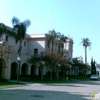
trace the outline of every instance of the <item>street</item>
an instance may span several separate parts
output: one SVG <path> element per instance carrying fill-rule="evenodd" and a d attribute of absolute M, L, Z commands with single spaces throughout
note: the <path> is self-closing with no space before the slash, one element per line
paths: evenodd
<path fill-rule="evenodd" d="M 92 81 L 88 80 L 86 81 L 79 81 L 64 83 L 47 84 L 41 84 L 35 83 L 31 84 L 21 87 L 8 88 L 4 89 L 0 89 L 0 100 L 92 100 L 92 97 L 91 96 L 94 91 L 97 93 L 99 93 L 100 91 L 100 81 Z M 99 98 L 98 100 L 100 100 Z"/>

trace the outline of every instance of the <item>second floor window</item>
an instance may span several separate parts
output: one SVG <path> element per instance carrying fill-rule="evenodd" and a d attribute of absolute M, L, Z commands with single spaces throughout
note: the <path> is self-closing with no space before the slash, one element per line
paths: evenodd
<path fill-rule="evenodd" d="M 26 41 L 24 41 L 24 46 L 26 46 Z"/>
<path fill-rule="evenodd" d="M 34 49 L 34 56 L 38 56 L 38 49 Z"/>

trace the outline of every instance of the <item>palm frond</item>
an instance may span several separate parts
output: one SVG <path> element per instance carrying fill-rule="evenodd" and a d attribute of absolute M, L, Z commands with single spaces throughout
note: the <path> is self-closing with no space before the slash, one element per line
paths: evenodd
<path fill-rule="evenodd" d="M 89 39 L 90 38 L 83 38 L 80 44 L 82 44 L 84 48 L 85 46 L 87 48 L 88 46 L 90 50 L 92 44 Z"/>
<path fill-rule="evenodd" d="M 31 25 L 31 21 L 28 19 L 24 21 L 23 20 L 23 24 L 27 27 L 29 27 Z"/>
<path fill-rule="evenodd" d="M 15 17 L 11 20 L 13 20 L 13 31 L 16 32 L 16 37 L 15 35 L 16 42 L 20 41 L 24 39 L 26 34 L 27 28 L 30 24 L 30 22 L 31 21 L 27 20 L 23 22 L 21 22 L 19 23 L 18 19 L 16 19 Z M 18 21 L 18 23 L 16 22 Z"/>
<path fill-rule="evenodd" d="M 56 38 L 56 32 L 57 31 L 53 30 L 52 29 L 51 34 L 52 39 Z"/>
<path fill-rule="evenodd" d="M 13 26 L 19 24 L 20 22 L 18 18 L 17 17 L 13 17 L 11 21 Z"/>
<path fill-rule="evenodd" d="M 65 41 L 69 38 L 66 36 L 65 37 L 63 33 L 61 36 L 61 41 L 63 42 L 67 42 Z"/>

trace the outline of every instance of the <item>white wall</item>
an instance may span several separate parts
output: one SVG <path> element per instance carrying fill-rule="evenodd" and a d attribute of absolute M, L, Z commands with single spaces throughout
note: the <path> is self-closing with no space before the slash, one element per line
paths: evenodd
<path fill-rule="evenodd" d="M 36 38 L 38 39 L 30 39 L 29 42 L 28 49 L 28 53 L 29 55 L 33 55 L 34 53 L 34 49 L 37 48 L 38 49 L 38 53 L 40 53 L 44 51 L 45 51 L 45 39 L 40 39 Z"/>

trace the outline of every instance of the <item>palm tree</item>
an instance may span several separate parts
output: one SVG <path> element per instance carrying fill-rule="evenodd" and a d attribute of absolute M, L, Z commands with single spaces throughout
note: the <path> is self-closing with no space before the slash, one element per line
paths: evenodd
<path fill-rule="evenodd" d="M 19 48 L 18 49 L 19 57 L 22 49 L 22 41 L 24 40 L 26 33 L 27 29 L 30 25 L 31 24 L 30 20 L 26 20 L 22 22 L 20 22 L 20 20 L 18 18 L 14 17 L 12 19 L 13 31 L 17 34 L 15 36 L 16 42 L 19 42 Z"/>
<path fill-rule="evenodd" d="M 63 51 L 64 43 L 66 43 L 66 39 L 68 39 L 68 37 L 64 36 L 65 35 L 60 33 L 60 32 L 57 32 L 57 38 L 59 38 L 59 43 L 60 41 L 59 46 L 59 50 L 62 46 L 62 53 Z"/>
<path fill-rule="evenodd" d="M 20 20 L 18 18 L 14 17 L 12 19 L 13 30 L 15 33 L 15 37 L 16 43 L 19 42 L 19 46 L 18 51 L 19 57 L 20 59 L 22 47 L 22 43 L 25 37 L 27 29 L 28 28 L 30 24 L 30 20 L 26 20 L 22 22 L 20 22 Z M 19 83 L 19 74 L 20 64 L 20 60 L 19 63 L 17 74 L 17 83 Z"/>
<path fill-rule="evenodd" d="M 56 31 L 54 30 L 51 31 L 50 29 L 49 34 L 46 34 L 46 36 L 48 39 L 47 43 L 48 42 L 47 44 L 49 45 L 50 41 L 52 41 L 52 53 L 53 51 L 54 41 L 56 37 Z"/>
<path fill-rule="evenodd" d="M 54 30 L 50 31 L 49 30 L 49 34 L 46 34 L 46 36 L 48 39 L 47 43 L 48 41 L 47 45 L 51 44 L 50 43 L 51 40 L 52 42 L 52 51 L 53 53 L 54 42 L 56 38 L 60 43 L 59 44 L 59 49 L 62 47 L 62 51 L 63 49 L 64 45 L 63 47 L 63 42 L 66 42 L 66 39 L 69 38 L 65 36 L 59 32 L 57 32 Z M 60 51 L 61 50 L 59 50 L 59 51 Z"/>
<path fill-rule="evenodd" d="M 81 43 L 85 49 L 85 65 L 87 62 L 87 48 L 88 46 L 90 50 L 92 44 L 89 39 L 90 38 L 83 38 L 81 42 Z"/>
<path fill-rule="evenodd" d="M 67 39 L 69 38 L 63 35 L 65 34 L 62 34 L 60 39 L 62 40 L 60 41 L 66 42 L 66 38 Z"/>

